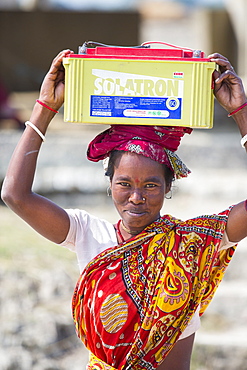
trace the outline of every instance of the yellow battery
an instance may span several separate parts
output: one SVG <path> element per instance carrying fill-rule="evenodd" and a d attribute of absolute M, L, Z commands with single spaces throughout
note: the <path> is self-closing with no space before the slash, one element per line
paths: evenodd
<path fill-rule="evenodd" d="M 88 56 L 72 54 L 63 60 L 65 71 L 65 89 L 64 122 L 99 124 L 121 124 L 179 126 L 195 128 L 212 128 L 213 124 L 214 97 L 212 87 L 212 74 L 215 69 L 215 63 L 203 58 L 163 58 L 143 59 L 127 57 L 117 58 L 104 56 L 98 57 L 96 55 Z"/>

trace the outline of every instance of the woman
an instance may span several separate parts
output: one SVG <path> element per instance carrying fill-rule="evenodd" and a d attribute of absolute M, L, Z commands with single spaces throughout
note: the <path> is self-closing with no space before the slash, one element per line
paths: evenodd
<path fill-rule="evenodd" d="M 12 157 L 2 189 L 2 197 L 6 204 L 38 232 L 50 240 L 76 251 L 82 273 L 73 295 L 73 315 L 78 335 L 92 353 L 88 369 L 159 369 L 188 370 L 195 333 L 199 325 L 199 315 L 204 312 L 222 278 L 234 250 L 234 245 L 247 236 L 247 209 L 244 201 L 217 215 L 205 216 L 183 222 L 167 215 L 159 217 L 165 195 L 170 191 L 172 177 L 186 177 L 189 171 L 175 153 L 184 133 L 190 133 L 190 129 L 178 128 L 139 128 L 114 126 L 96 137 L 89 146 L 88 159 L 96 161 L 110 156 L 107 173 L 110 177 L 110 185 L 113 202 L 121 217 L 115 226 L 81 211 L 62 209 L 47 199 L 31 192 L 37 158 L 46 130 L 54 115 L 63 103 L 64 91 L 64 71 L 61 60 L 72 52 L 66 49 L 55 58 L 41 88 L 39 99 L 36 103 L 25 131 Z M 247 103 L 242 83 L 227 59 L 219 54 L 213 54 L 209 57 L 219 65 L 219 72 L 214 71 L 215 95 L 221 105 L 234 117 L 243 138 L 241 143 L 247 146 Z"/>

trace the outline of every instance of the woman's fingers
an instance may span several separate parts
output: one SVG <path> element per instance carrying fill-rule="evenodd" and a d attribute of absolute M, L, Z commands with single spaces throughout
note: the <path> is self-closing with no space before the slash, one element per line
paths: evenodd
<path fill-rule="evenodd" d="M 67 49 L 62 51 L 53 59 L 49 72 L 52 74 L 56 75 L 58 71 L 60 71 L 62 66 L 62 71 L 63 69 L 62 63 L 63 59 L 63 58 L 67 57 L 69 54 L 73 54 L 74 52 L 69 49 Z"/>
<path fill-rule="evenodd" d="M 207 57 L 210 58 L 211 61 L 216 63 L 219 67 L 221 73 L 222 73 L 226 71 L 230 71 L 235 73 L 233 66 L 231 64 L 228 59 L 220 54 L 216 53 L 212 54 Z"/>

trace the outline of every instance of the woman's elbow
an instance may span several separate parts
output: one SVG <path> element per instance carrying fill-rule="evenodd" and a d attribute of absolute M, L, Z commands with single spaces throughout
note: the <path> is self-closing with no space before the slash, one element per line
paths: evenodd
<path fill-rule="evenodd" d="M 5 179 L 2 186 L 1 193 L 1 198 L 6 205 L 10 208 L 15 211 L 16 210 L 19 208 L 21 208 L 24 203 L 24 200 L 19 191 L 16 191 L 15 187 L 12 186 L 10 182 L 6 177 Z"/>
<path fill-rule="evenodd" d="M 10 197 L 10 193 L 8 189 L 8 186 L 6 184 L 6 179 L 5 179 L 2 185 L 1 192 L 1 198 L 3 202 L 7 205 L 8 205 L 9 197 Z"/>

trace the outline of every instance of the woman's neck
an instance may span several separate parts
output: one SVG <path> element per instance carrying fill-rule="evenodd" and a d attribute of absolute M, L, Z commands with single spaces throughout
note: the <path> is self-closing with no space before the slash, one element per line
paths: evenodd
<path fill-rule="evenodd" d="M 118 242 L 123 242 L 140 233 L 139 231 L 132 231 L 129 229 L 124 225 L 122 220 L 120 219 L 116 225 L 115 226 Z"/>

